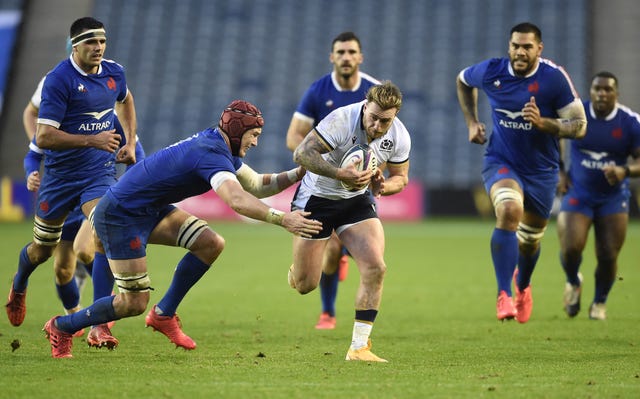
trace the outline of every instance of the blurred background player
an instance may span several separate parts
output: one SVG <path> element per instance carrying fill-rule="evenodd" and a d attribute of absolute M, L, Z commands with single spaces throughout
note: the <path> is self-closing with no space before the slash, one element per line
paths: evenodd
<path fill-rule="evenodd" d="M 213 189 L 224 202 L 241 215 L 281 226 L 292 233 L 307 237 L 321 231 L 321 222 L 306 218 L 308 212 L 297 211 L 286 213 L 269 207 L 257 198 L 271 196 L 296 183 L 304 173 L 298 168 L 276 174 L 258 174 L 241 160 L 250 148 L 257 146 L 264 122 L 260 109 L 245 101 L 237 100 L 229 104 L 222 113 L 217 127 L 211 127 L 175 144 L 158 151 L 133 167 L 104 195 L 96 207 L 93 220 L 95 229 L 104 246 L 120 292 L 118 295 L 101 298 L 86 309 L 75 314 L 51 318 L 44 326 L 54 358 L 72 357 L 72 333 L 91 324 L 102 324 L 125 317 L 132 317 L 144 312 L 150 299 L 150 280 L 147 273 L 146 246 L 151 243 L 184 248 L 188 251 L 175 268 L 173 280 L 164 296 L 146 315 L 145 324 L 167 336 L 176 346 L 189 350 L 196 349 L 196 342 L 182 331 L 176 310 L 187 293 L 208 270 L 224 249 L 225 240 L 210 228 L 206 222 L 172 205 L 186 198 L 199 195 Z"/>
<path fill-rule="evenodd" d="M 363 61 L 363 57 L 360 40 L 353 32 L 344 32 L 333 38 L 329 60 L 333 65 L 333 71 L 313 83 L 307 90 L 300 101 L 292 118 L 287 133 L 287 147 L 293 152 L 315 125 L 332 111 L 343 106 L 362 101 L 370 87 L 380 82 L 359 70 Z M 336 325 L 336 313 L 335 306 L 338 288 L 338 282 L 346 278 L 349 265 L 348 254 L 335 233 L 328 242 L 324 254 L 322 276 L 320 282 L 320 293 L 322 305 L 322 311 L 315 329 L 334 329 Z"/>
<path fill-rule="evenodd" d="M 478 89 L 484 90 L 492 109 L 493 130 L 485 152 L 482 176 L 485 188 L 494 206 L 496 223 L 491 239 L 491 252 L 498 288 L 496 310 L 498 320 L 516 319 L 522 324 L 529 320 L 533 305 L 530 280 L 540 254 L 540 243 L 546 228 L 555 196 L 558 181 L 559 153 L 559 138 L 582 138 L 585 133 L 586 118 L 579 98 L 566 72 L 549 60 L 541 58 L 543 44 L 540 29 L 531 23 L 521 23 L 511 29 L 507 57 L 489 59 L 462 70 L 456 80 L 458 100 L 468 128 L 469 142 L 483 144 L 487 141 L 485 124 L 478 120 Z M 515 280 L 516 302 L 512 300 L 511 279 Z"/>
<path fill-rule="evenodd" d="M 396 117 L 402 105 L 402 93 L 393 83 L 386 81 L 369 89 L 364 101 L 342 107 L 332 112 L 320 122 L 295 150 L 293 159 L 307 171 L 292 201 L 292 209 L 303 209 L 312 213 L 313 217 L 323 223 L 323 230 L 309 238 L 293 237 L 293 265 L 289 268 L 288 283 L 302 295 L 315 289 L 320 280 L 323 266 L 323 255 L 331 236 L 335 232 L 354 259 L 360 273 L 360 279 L 355 301 L 355 317 L 351 344 L 347 352 L 346 360 L 387 362 L 371 352 L 370 336 L 381 302 L 384 276 L 387 268 L 384 258 L 385 244 L 384 229 L 376 212 L 374 196 L 395 194 L 403 190 L 408 182 L 411 141 L 409 133 L 400 120 Z M 379 162 L 387 164 L 388 177 L 385 179 L 380 168 L 374 174 L 369 168 L 359 172 L 353 164 L 342 169 L 340 162 L 343 156 L 355 144 L 366 144 L 371 148 Z M 347 190 L 340 182 L 352 187 L 364 187 L 358 190 Z"/>
<path fill-rule="evenodd" d="M 628 177 L 640 176 L 640 166 L 637 161 L 640 156 L 640 116 L 618 102 L 618 80 L 611 72 L 601 71 L 592 78 L 590 89 L 590 101 L 584 101 L 584 107 L 587 117 L 587 131 L 584 139 L 570 142 L 570 166 L 568 175 L 561 173 L 561 190 L 566 192 L 563 198 L 557 220 L 557 228 L 561 248 L 560 259 L 566 278 L 564 297 L 564 307 L 568 317 L 574 317 L 579 313 L 583 279 L 579 270 L 590 227 L 594 226 L 596 259 L 594 297 L 589 309 L 589 318 L 599 320 L 606 320 L 606 301 L 617 274 L 617 259 L 625 239 L 629 217 L 629 204 L 630 194 Z M 637 160 L 627 164 L 630 156 Z"/>
<path fill-rule="evenodd" d="M 49 72 L 43 84 L 41 102 L 37 120 L 36 145 L 44 150 L 45 157 L 44 174 L 38 192 L 33 241 L 25 246 L 20 253 L 18 269 L 12 282 L 6 307 L 7 315 L 12 325 L 21 326 L 26 314 L 26 291 L 29 277 L 37 267 L 49 258 L 60 241 L 64 222 L 68 215 L 76 206 L 81 205 L 83 213 L 86 217 L 108 187 L 115 182 L 115 162 L 135 163 L 135 136 L 136 122 L 133 98 L 127 88 L 123 66 L 103 58 L 106 47 L 106 32 L 102 23 L 89 16 L 74 21 L 70 28 L 72 55 Z M 104 285 L 111 292 L 113 280 L 99 284 L 96 278 L 96 270 L 101 270 L 103 275 L 111 275 L 106 258 L 98 245 L 94 260 L 94 291 Z M 94 326 L 88 336 L 87 342 L 96 346 L 106 346 L 115 339 L 111 336 L 108 326 Z M 114 130 L 115 108 L 118 112 L 128 142 L 121 147 L 121 136 Z"/>

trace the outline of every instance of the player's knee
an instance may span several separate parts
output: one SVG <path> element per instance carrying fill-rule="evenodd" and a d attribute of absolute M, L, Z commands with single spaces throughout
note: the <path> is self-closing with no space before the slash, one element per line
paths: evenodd
<path fill-rule="evenodd" d="M 383 280 L 386 273 L 387 268 L 385 262 L 377 262 L 365 266 L 362 269 L 363 276 L 362 277 L 363 281 L 368 282 L 381 283 Z"/>
<path fill-rule="evenodd" d="M 30 260 L 32 264 L 37 265 L 41 264 L 47 261 L 52 255 L 55 247 L 47 245 L 43 245 L 36 243 L 32 243 L 28 251 L 29 260 Z"/>
<path fill-rule="evenodd" d="M 124 316 L 135 316 L 143 313 L 146 309 L 149 299 L 149 292 L 151 288 L 150 284 L 150 280 L 146 272 L 134 273 L 128 273 L 113 273 L 117 287 L 122 295 L 118 295 L 121 297 Z"/>
<path fill-rule="evenodd" d="M 507 187 L 496 189 L 492 196 L 492 201 L 497 218 L 507 224 L 515 224 L 522 218 L 523 212 L 523 197 L 517 190 Z"/>
<path fill-rule="evenodd" d="M 302 295 L 304 295 L 316 289 L 318 285 L 319 281 L 316 279 L 312 278 L 312 276 L 308 274 L 303 274 L 296 277 L 292 276 L 294 280 L 295 285 L 295 289 Z"/>
<path fill-rule="evenodd" d="M 206 242 L 201 251 L 205 251 L 204 252 L 203 256 L 207 259 L 209 264 L 213 263 L 222 252 L 225 246 L 225 239 L 221 236 L 215 233 L 211 233 L 213 234 L 208 235 Z"/>
<path fill-rule="evenodd" d="M 54 265 L 54 271 L 57 284 L 63 285 L 69 283 L 73 279 L 74 275 L 74 268 L 64 267 L 60 265 Z"/>
<path fill-rule="evenodd" d="M 145 312 L 148 305 L 149 299 L 149 293 L 147 292 L 145 293 L 127 293 L 121 296 L 122 298 L 122 309 L 124 313 L 121 317 L 130 317 L 137 316 Z"/>
<path fill-rule="evenodd" d="M 225 245 L 225 241 L 223 237 L 217 234 L 211 230 L 206 222 L 194 216 L 189 216 L 180 227 L 176 241 L 176 245 L 189 250 L 198 256 L 199 258 L 208 263 L 213 263 L 223 250 Z"/>
<path fill-rule="evenodd" d="M 307 282 L 309 281 L 304 280 L 300 281 L 296 280 L 296 284 L 295 289 L 302 295 L 308 294 L 317 288 L 317 283 Z"/>

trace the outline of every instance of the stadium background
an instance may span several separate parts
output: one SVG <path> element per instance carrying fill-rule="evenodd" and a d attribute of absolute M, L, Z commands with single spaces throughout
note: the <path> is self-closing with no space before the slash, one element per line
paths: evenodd
<path fill-rule="evenodd" d="M 640 12 L 632 0 L 542 0 L 523 2 L 508 0 L 237 0 L 118 0 L 92 1 L 0 0 L 0 77 L 4 100 L 0 116 L 0 176 L 4 176 L 0 219 L 10 219 L 24 196 L 22 161 L 27 145 L 21 122 L 22 112 L 41 76 L 64 57 L 64 44 L 70 23 L 80 16 L 91 15 L 104 22 L 109 36 L 106 56 L 126 66 L 128 83 L 135 97 L 140 138 L 148 154 L 217 122 L 220 110 L 233 99 L 243 98 L 260 106 L 267 121 L 257 150 L 251 151 L 246 161 L 259 171 L 278 171 L 294 165 L 284 140 L 289 121 L 298 101 L 310 83 L 332 69 L 328 59 L 332 37 L 341 31 L 352 30 L 361 38 L 365 59 L 362 69 L 373 76 L 394 81 L 403 90 L 405 98 L 400 117 L 412 134 L 413 146 L 410 177 L 420 188 L 421 215 L 488 215 L 491 211 L 482 189 L 479 172 L 483 148 L 468 143 L 465 125 L 456 101 L 455 76 L 464 67 L 489 57 L 506 55 L 509 29 L 516 23 L 528 20 L 541 26 L 545 46 L 543 55 L 566 68 L 582 98 L 587 98 L 590 75 L 604 68 L 617 74 L 621 82 L 621 102 L 640 111 L 640 79 L 637 73 L 639 56 L 634 38 L 640 37 Z M 480 95 L 481 120 L 490 123 L 487 103 Z M 635 199 L 631 214 L 638 215 Z"/>

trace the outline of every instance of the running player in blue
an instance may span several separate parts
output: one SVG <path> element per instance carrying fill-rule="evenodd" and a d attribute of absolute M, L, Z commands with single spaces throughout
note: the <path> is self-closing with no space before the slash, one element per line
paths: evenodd
<path fill-rule="evenodd" d="M 584 140 L 570 142 L 570 166 L 568 174 L 561 174 L 560 189 L 565 191 L 557 221 L 557 229 L 561 248 L 560 261 L 566 275 L 564 298 L 564 307 L 568 317 L 574 317 L 579 313 L 583 278 L 579 271 L 590 228 L 594 227 L 597 264 L 595 271 L 595 292 L 589 311 L 589 318 L 596 320 L 606 320 L 606 301 L 616 277 L 618 267 L 617 259 L 625 239 L 629 217 L 629 204 L 630 194 L 628 177 L 640 176 L 640 166 L 637 160 L 640 156 L 640 116 L 618 102 L 618 80 L 612 73 L 604 71 L 596 74 L 591 81 L 590 100 L 583 103 L 587 118 L 587 130 Z M 635 158 L 635 162 L 627 163 L 629 157 Z"/>
<path fill-rule="evenodd" d="M 290 232 L 305 237 L 318 233 L 323 225 L 319 222 L 305 217 L 311 213 L 299 211 L 287 213 L 268 207 L 256 197 L 270 196 L 285 189 L 301 179 L 305 172 L 300 167 L 277 174 L 258 174 L 241 161 L 251 147 L 256 146 L 264 124 L 261 112 L 252 104 L 238 99 L 227 106 L 221 115 L 218 127 L 211 127 L 155 153 L 133 167 L 107 192 L 97 205 L 93 217 L 94 227 L 103 244 L 120 293 L 114 296 L 99 299 L 87 308 L 71 315 L 54 317 L 45 324 L 44 329 L 51 344 L 52 357 L 71 357 L 72 341 L 71 334 L 87 326 L 138 315 L 144 312 L 149 302 L 150 280 L 147 273 L 146 246 L 151 243 L 186 248 L 188 252 L 177 265 L 172 282 L 165 295 L 146 315 L 145 324 L 166 335 L 176 346 L 189 350 L 196 349 L 196 343 L 182 331 L 176 309 L 191 287 L 207 272 L 224 248 L 225 239 L 213 231 L 206 222 L 172 205 L 186 198 L 204 193 L 213 188 L 221 199 L 238 213 L 244 216 L 282 226 Z"/>
<path fill-rule="evenodd" d="M 92 230 L 80 206 L 76 206 L 68 215 L 62 230 L 61 240 L 54 252 L 54 269 L 56 290 L 67 314 L 75 312 L 80 309 L 79 303 L 82 290 L 87 278 L 91 275 L 95 248 Z M 39 171 L 44 157 L 43 151 L 37 146 L 34 139 L 29 146 L 29 150 L 24 159 L 24 167 L 26 174 L 27 190 L 37 192 L 40 186 L 41 180 Z M 104 280 L 104 286 L 94 290 L 94 301 L 102 296 L 111 294 L 114 281 L 110 271 L 109 274 L 97 280 Z M 33 108 L 35 104 L 36 115 L 31 114 L 25 119 L 25 127 L 27 132 L 35 130 L 39 100 L 36 104 L 32 99 L 29 104 Z M 144 160 L 145 154 L 139 140 L 136 144 L 136 160 Z M 116 131 L 123 136 L 122 128 L 116 116 L 114 120 Z M 74 336 L 78 337 L 83 335 L 84 330 L 80 330 Z M 26 121 L 33 121 L 32 125 Z M 126 142 L 122 136 L 122 142 Z M 41 88 L 41 84 L 37 87 Z"/>
<path fill-rule="evenodd" d="M 333 71 L 314 82 L 307 90 L 300 101 L 292 118 L 287 133 L 287 147 L 293 152 L 297 147 L 318 122 L 325 118 L 330 112 L 340 107 L 362 101 L 370 87 L 380 82 L 358 69 L 363 61 L 360 39 L 352 32 L 342 32 L 333 39 L 329 59 L 333 66 Z M 335 304 L 337 296 L 338 282 L 345 279 L 349 265 L 348 254 L 346 250 L 341 244 L 336 234 L 333 234 L 327 245 L 324 256 L 324 263 L 322 276 L 320 282 L 320 293 L 322 304 L 322 311 L 315 329 L 334 329 L 336 325 L 336 315 Z"/>
<path fill-rule="evenodd" d="M 457 77 L 457 95 L 468 129 L 469 141 L 478 145 L 487 142 L 485 125 L 478 120 L 477 103 L 478 89 L 482 89 L 487 96 L 492 110 L 493 129 L 485 152 L 482 176 L 486 190 L 494 206 L 496 223 L 491 239 L 491 253 L 498 287 L 497 316 L 499 320 L 517 319 L 522 324 L 529 320 L 533 304 L 530 281 L 540 253 L 540 243 L 548 223 L 558 180 L 559 138 L 583 138 L 586 128 L 586 118 L 581 102 L 566 72 L 548 59 L 541 58 L 543 47 L 541 32 L 537 26 L 526 22 L 514 26 L 510 33 L 508 57 L 489 59 L 462 70 Z M 511 279 L 515 280 L 515 304 L 512 298 Z"/>
<path fill-rule="evenodd" d="M 38 266 L 50 258 L 61 238 L 64 223 L 67 215 L 80 204 L 85 216 L 89 215 L 98 200 L 115 180 L 115 162 L 135 163 L 135 134 L 136 122 L 133 98 L 127 89 L 124 69 L 115 62 L 103 59 L 106 42 L 106 33 L 102 23 L 90 17 L 75 20 L 69 29 L 73 49 L 71 56 L 48 73 L 43 85 L 41 101 L 37 123 L 36 145 L 45 151 L 44 174 L 38 194 L 33 241 L 25 246 L 20 253 L 18 269 L 12 283 L 6 308 L 10 323 L 15 326 L 21 325 L 26 315 L 26 293 L 29 277 Z M 94 327 L 96 341 L 100 346 L 113 338 L 105 325 Z M 93 269 L 109 270 L 106 258 L 98 245 Z M 114 128 L 115 109 L 118 114 L 128 142 L 120 148 L 121 138 Z"/>

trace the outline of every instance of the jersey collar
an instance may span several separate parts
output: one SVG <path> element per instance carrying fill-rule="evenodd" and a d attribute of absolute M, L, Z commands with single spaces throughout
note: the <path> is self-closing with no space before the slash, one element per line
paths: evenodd
<path fill-rule="evenodd" d="M 358 90 L 361 84 L 362 78 L 360 73 L 358 70 L 357 77 L 357 81 L 352 90 L 346 90 L 341 87 L 338 82 L 337 75 L 335 71 L 332 71 L 331 76 L 332 83 L 335 88 L 338 92 L 349 91 L 350 91 L 354 92 Z"/>
<path fill-rule="evenodd" d="M 75 62 L 72 55 L 71 54 L 69 58 L 72 65 L 77 72 L 84 76 L 88 76 L 90 74 L 88 74 L 79 67 Z M 102 63 L 99 64 L 98 70 L 96 74 L 100 74 L 102 71 Z"/>
<path fill-rule="evenodd" d="M 614 119 L 617 114 L 618 110 L 618 105 L 617 101 L 613 109 L 604 119 L 605 121 L 609 121 Z M 589 102 L 589 109 L 590 115 L 595 121 L 595 119 L 599 119 L 596 114 L 594 108 L 593 110 L 593 106 L 592 102 Z"/>

